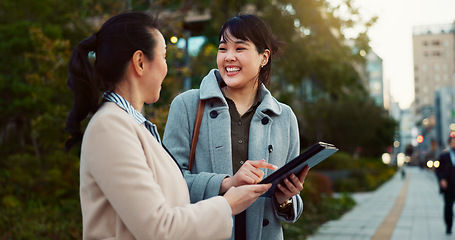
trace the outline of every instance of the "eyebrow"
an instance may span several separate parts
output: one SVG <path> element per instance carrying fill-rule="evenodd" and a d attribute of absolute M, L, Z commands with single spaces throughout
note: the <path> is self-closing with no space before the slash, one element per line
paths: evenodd
<path fill-rule="evenodd" d="M 242 44 L 249 45 L 249 43 L 243 40 L 238 40 L 233 43 L 238 44 Z M 227 42 L 225 40 L 221 40 L 220 43 L 220 44 L 224 44 Z"/>

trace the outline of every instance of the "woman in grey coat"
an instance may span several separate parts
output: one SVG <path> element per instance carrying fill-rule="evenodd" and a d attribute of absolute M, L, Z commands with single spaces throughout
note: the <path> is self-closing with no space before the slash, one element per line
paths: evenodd
<path fill-rule="evenodd" d="M 298 155 L 300 150 L 298 125 L 296 117 L 290 107 L 277 101 L 263 85 L 269 80 L 273 54 L 278 50 L 278 44 L 265 23 L 255 16 L 243 15 L 228 20 L 223 26 L 220 35 L 220 41 L 217 59 L 218 70 L 211 70 L 201 83 L 200 89 L 189 90 L 177 96 L 172 102 L 163 139 L 165 145 L 181 166 L 190 191 L 191 202 L 195 202 L 222 194 L 229 188 L 247 184 L 255 184 L 271 173 L 275 166 L 281 167 Z M 302 190 L 308 167 L 296 176 L 292 174 L 280 185 L 272 198 L 261 197 L 242 214 L 236 215 L 233 239 L 284 239 L 280 221 L 293 222 L 299 218 L 303 209 L 303 202 L 298 193 Z M 204 99 L 206 103 L 201 124 L 192 171 L 189 171 L 189 158 L 194 125 L 199 99 Z"/>

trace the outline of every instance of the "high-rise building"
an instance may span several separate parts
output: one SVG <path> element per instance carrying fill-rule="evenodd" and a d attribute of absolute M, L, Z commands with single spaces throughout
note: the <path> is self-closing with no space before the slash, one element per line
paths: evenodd
<path fill-rule="evenodd" d="M 436 157 L 442 146 L 443 146 L 444 138 L 450 131 L 447 127 L 445 122 L 448 118 L 446 112 L 454 108 L 446 104 L 447 96 L 450 96 L 450 92 L 443 91 L 446 89 L 453 89 L 455 86 L 455 22 L 451 24 L 432 25 L 413 27 L 413 34 L 414 81 L 415 93 L 414 105 L 416 126 L 418 127 L 419 134 L 423 136 L 424 141 L 418 145 L 418 149 L 428 158 Z"/>
<path fill-rule="evenodd" d="M 437 139 L 437 147 L 438 153 L 447 147 L 447 140 L 451 131 L 455 130 L 455 87 L 446 87 L 438 89 L 435 95 L 435 118 L 436 120 L 435 127 Z"/>
<path fill-rule="evenodd" d="M 415 110 L 415 114 L 419 119 L 423 119 L 432 115 L 434 110 L 434 97 L 437 90 L 442 87 L 455 86 L 455 23 L 450 24 L 421 26 L 413 27 L 413 54 L 414 64 Z"/>
<path fill-rule="evenodd" d="M 384 93 L 383 72 L 383 68 L 382 59 L 375 53 L 373 51 L 369 51 L 369 52 L 366 56 L 366 69 L 368 81 L 368 90 L 371 96 L 375 102 L 377 106 L 385 108 L 384 103 Z"/>

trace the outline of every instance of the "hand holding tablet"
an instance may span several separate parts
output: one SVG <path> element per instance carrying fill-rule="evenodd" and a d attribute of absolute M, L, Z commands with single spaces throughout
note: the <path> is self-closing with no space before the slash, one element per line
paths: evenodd
<path fill-rule="evenodd" d="M 274 172 L 260 182 L 258 183 L 261 184 L 272 183 L 272 187 L 261 197 L 271 197 L 275 192 L 277 188 L 277 184 L 281 183 L 284 179 L 288 177 L 292 174 L 298 175 L 304 168 L 306 166 L 313 167 L 330 156 L 338 150 L 334 145 L 327 143 L 322 142 L 318 142 L 309 148 L 301 154 L 289 162 L 285 165 Z"/>

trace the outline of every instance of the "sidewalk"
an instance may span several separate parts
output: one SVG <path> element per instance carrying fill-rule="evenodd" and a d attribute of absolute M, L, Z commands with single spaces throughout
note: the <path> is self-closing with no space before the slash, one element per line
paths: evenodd
<path fill-rule="evenodd" d="M 370 193 L 354 194 L 353 197 L 358 204 L 350 211 L 337 220 L 330 221 L 321 226 L 316 233 L 306 239 L 310 240 L 359 240 L 376 239 L 385 240 L 389 239 L 396 240 L 402 240 L 455 239 L 455 232 L 448 237 L 445 233 L 445 226 L 443 218 L 443 197 L 439 194 L 439 190 L 435 174 L 429 170 L 416 167 L 405 167 L 406 178 L 402 179 L 399 171 L 394 176 L 375 191 Z"/>

